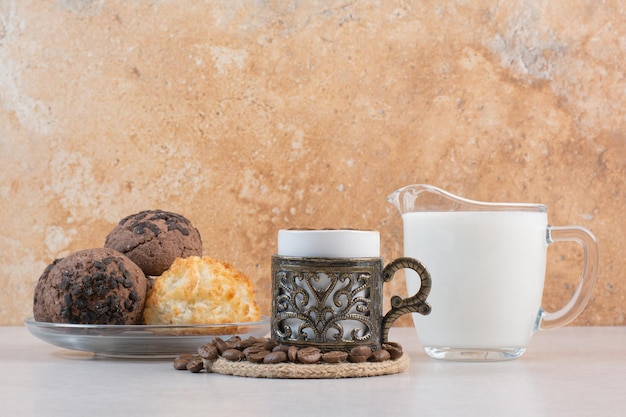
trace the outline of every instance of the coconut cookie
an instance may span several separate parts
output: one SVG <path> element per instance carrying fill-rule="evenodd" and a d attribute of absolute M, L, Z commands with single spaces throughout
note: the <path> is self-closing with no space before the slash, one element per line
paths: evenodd
<path fill-rule="evenodd" d="M 168 270 L 155 279 L 153 286 L 149 292 L 144 311 L 145 324 L 216 324 L 259 321 L 260 317 L 259 309 L 256 303 L 253 285 L 248 277 L 228 264 L 205 257 L 192 256 L 185 259 L 178 258 Z"/>

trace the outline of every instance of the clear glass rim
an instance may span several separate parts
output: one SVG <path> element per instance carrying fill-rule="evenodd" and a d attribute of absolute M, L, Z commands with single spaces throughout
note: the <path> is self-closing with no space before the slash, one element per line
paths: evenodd
<path fill-rule="evenodd" d="M 92 329 L 105 330 L 109 329 L 116 330 L 148 330 L 161 329 L 165 330 L 180 329 L 216 329 L 234 327 L 244 327 L 268 325 L 270 320 L 269 316 L 261 316 L 261 320 L 254 322 L 239 322 L 227 323 L 205 324 L 148 324 L 126 325 L 104 324 L 79 324 L 67 323 L 45 322 L 36 321 L 32 316 L 24 320 L 24 324 L 28 326 L 51 328 L 84 329 Z"/>
<path fill-rule="evenodd" d="M 411 211 L 428 211 L 432 212 L 441 211 L 456 211 L 460 212 L 475 211 L 515 211 L 538 212 L 547 213 L 547 206 L 539 203 L 524 203 L 502 202 L 484 202 L 461 197 L 434 186 L 426 184 L 413 184 L 398 189 L 388 196 L 387 200 L 397 205 L 400 194 L 410 192 L 414 195 L 418 195 L 423 192 L 427 192 L 440 195 L 453 202 L 464 206 L 464 208 L 459 210 L 445 210 L 429 209 L 427 206 L 422 209 L 415 209 Z"/>

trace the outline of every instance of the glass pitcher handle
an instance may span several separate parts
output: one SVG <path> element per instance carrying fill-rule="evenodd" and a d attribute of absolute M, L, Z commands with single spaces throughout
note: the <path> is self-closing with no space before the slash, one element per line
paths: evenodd
<path fill-rule="evenodd" d="M 383 270 L 383 279 L 385 283 L 391 281 L 398 270 L 406 268 L 411 269 L 417 273 L 421 281 L 419 291 L 412 296 L 405 298 L 396 295 L 391 298 L 391 308 L 383 318 L 382 323 L 382 343 L 388 342 L 388 334 L 391 326 L 394 321 L 401 316 L 408 313 L 419 313 L 423 315 L 428 315 L 431 311 L 431 305 L 425 301 L 430 293 L 432 281 L 430 273 L 422 263 L 414 258 L 406 257 L 401 257 L 389 263 Z"/>
<path fill-rule="evenodd" d="M 582 274 L 575 292 L 569 302 L 562 308 L 554 312 L 548 312 L 541 310 L 538 329 L 549 329 L 563 326 L 575 319 L 583 310 L 591 297 L 593 288 L 597 280 L 599 261 L 598 243 L 595 237 L 590 231 L 585 228 L 577 226 L 548 226 L 546 238 L 548 244 L 555 242 L 566 241 L 575 242 L 581 245 L 584 251 L 584 265 Z"/>

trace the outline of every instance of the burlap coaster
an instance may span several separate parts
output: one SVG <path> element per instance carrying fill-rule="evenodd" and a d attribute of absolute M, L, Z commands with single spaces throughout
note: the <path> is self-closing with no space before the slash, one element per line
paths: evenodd
<path fill-rule="evenodd" d="M 322 379 L 368 377 L 400 373 L 408 369 L 410 361 L 408 355 L 404 355 L 396 360 L 389 360 L 382 362 L 348 363 L 334 364 L 313 364 L 309 365 L 289 363 L 271 364 L 255 364 L 247 361 L 235 362 L 229 361 L 220 357 L 215 361 L 203 360 L 206 371 L 227 375 L 260 378 L 305 379 Z"/>

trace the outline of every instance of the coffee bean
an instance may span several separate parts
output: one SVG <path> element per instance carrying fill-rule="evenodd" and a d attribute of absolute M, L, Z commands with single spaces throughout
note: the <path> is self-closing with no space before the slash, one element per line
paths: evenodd
<path fill-rule="evenodd" d="M 290 347 L 290 346 L 282 344 L 280 344 L 276 346 L 271 350 L 274 351 L 282 351 L 286 353 L 287 353 Z"/>
<path fill-rule="evenodd" d="M 212 344 L 210 343 L 206 343 L 198 348 L 197 352 L 203 359 L 212 360 L 213 360 L 217 359 L 218 355 L 218 351 L 216 347 Z"/>
<path fill-rule="evenodd" d="M 225 341 L 222 339 L 218 337 L 217 337 L 213 339 L 213 343 L 214 345 L 217 349 L 220 354 L 221 354 L 229 348 Z"/>
<path fill-rule="evenodd" d="M 360 356 L 364 356 L 367 358 L 372 355 L 372 350 L 369 346 L 361 345 L 362 346 L 357 346 L 351 349 L 350 354 L 353 355 Z"/>
<path fill-rule="evenodd" d="M 256 343 L 251 346 L 243 350 L 244 356 L 248 357 L 253 354 L 265 351 L 265 349 L 262 344 Z"/>
<path fill-rule="evenodd" d="M 204 367 L 204 364 L 202 358 L 198 357 L 194 357 L 193 359 L 189 360 L 189 361 L 186 366 L 187 370 L 191 372 L 196 373 L 200 372 Z"/>
<path fill-rule="evenodd" d="M 322 361 L 328 363 L 339 363 L 344 361 L 348 358 L 348 354 L 347 352 L 339 351 L 331 351 L 322 354 Z"/>
<path fill-rule="evenodd" d="M 296 346 L 289 346 L 289 348 L 287 352 L 289 362 L 296 362 L 297 360 L 297 354 L 299 350 Z"/>
<path fill-rule="evenodd" d="M 233 340 L 232 338 L 225 341 L 225 345 L 227 349 L 238 349 L 239 351 L 238 347 L 237 347 L 240 342 L 239 340 L 235 339 Z"/>
<path fill-rule="evenodd" d="M 349 354 L 348 359 L 349 362 L 354 363 L 362 363 L 367 362 L 368 358 L 367 358 L 363 356 Z"/>
<path fill-rule="evenodd" d="M 267 339 L 263 344 L 265 349 L 269 351 L 272 351 L 274 347 L 276 347 L 278 344 L 279 343 L 274 340 L 270 339 Z"/>
<path fill-rule="evenodd" d="M 242 351 L 247 348 L 253 345 L 256 342 L 251 338 L 247 338 L 249 339 L 244 339 L 239 341 L 235 344 L 235 348 Z"/>
<path fill-rule="evenodd" d="M 403 350 L 402 346 L 398 343 L 392 342 L 387 342 L 382 345 L 382 348 L 389 352 L 391 360 L 396 360 L 403 356 Z"/>
<path fill-rule="evenodd" d="M 249 362 L 259 364 L 264 362 L 265 357 L 271 353 L 271 352 L 266 350 L 262 350 L 260 351 L 254 352 L 250 354 L 247 358 Z"/>
<path fill-rule="evenodd" d="M 371 348 L 367 346 L 357 346 L 352 348 L 347 359 L 351 362 L 356 363 L 362 363 L 367 361 L 372 354 Z"/>
<path fill-rule="evenodd" d="M 391 357 L 390 353 L 387 350 L 381 349 L 373 352 L 369 359 L 372 362 L 383 362 L 390 359 Z"/>
<path fill-rule="evenodd" d="M 287 361 L 287 354 L 283 351 L 272 351 L 274 352 L 270 352 L 263 358 L 263 363 L 268 364 L 272 364 L 281 363 Z"/>
<path fill-rule="evenodd" d="M 318 362 L 321 358 L 322 355 L 320 349 L 315 347 L 306 347 L 301 349 L 297 353 L 297 359 L 300 363 L 307 364 L 312 364 Z"/>
<path fill-rule="evenodd" d="M 175 358 L 173 362 L 173 367 L 177 370 L 187 370 L 187 364 L 190 360 L 191 359 L 191 355 L 187 355 L 189 356 L 180 356 Z"/>
<path fill-rule="evenodd" d="M 222 352 L 221 356 L 225 359 L 231 361 L 240 361 L 244 359 L 245 355 L 240 351 L 236 349 L 228 349 L 223 352 Z"/>

